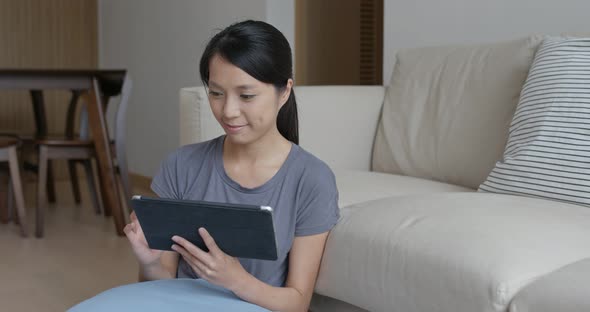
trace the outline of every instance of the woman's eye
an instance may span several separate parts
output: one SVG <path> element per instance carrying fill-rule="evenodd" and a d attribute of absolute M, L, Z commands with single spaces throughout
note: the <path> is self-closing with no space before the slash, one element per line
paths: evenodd
<path fill-rule="evenodd" d="M 253 98 L 257 95 L 251 95 L 243 94 L 239 96 L 242 98 L 248 100 Z"/>
<path fill-rule="evenodd" d="M 216 97 L 218 97 L 222 95 L 222 93 L 221 92 L 211 91 L 210 89 L 209 94 L 210 95 Z"/>

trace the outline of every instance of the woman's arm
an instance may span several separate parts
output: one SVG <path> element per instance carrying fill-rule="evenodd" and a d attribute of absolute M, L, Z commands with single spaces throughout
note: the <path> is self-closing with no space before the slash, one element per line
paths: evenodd
<path fill-rule="evenodd" d="M 273 311 L 307 311 L 310 303 L 319 269 L 320 264 L 328 234 L 328 232 L 309 236 L 295 237 L 289 256 L 289 269 L 286 283 L 286 287 L 274 287 L 262 282 L 251 275 L 231 290 L 242 299 L 266 308 Z"/>
<path fill-rule="evenodd" d="M 218 248 L 213 239 L 206 230 L 201 228 L 199 232 L 208 248 L 210 253 L 205 252 L 184 239 L 176 236 L 172 239 L 177 243 L 173 247 L 187 262 L 200 277 L 208 281 L 226 288 L 232 291 L 239 297 L 244 300 L 273 311 L 307 311 L 313 292 L 328 232 L 315 235 L 295 237 L 289 256 L 289 270 L 285 287 L 275 287 L 258 280 L 244 269 L 237 259 L 226 254 Z"/>
<path fill-rule="evenodd" d="M 176 277 L 176 272 L 178 265 L 179 256 L 176 252 L 155 250 L 150 249 L 140 224 L 137 219 L 135 212 L 132 212 L 130 216 L 131 222 L 125 226 L 124 231 L 131 245 L 133 251 L 139 263 L 139 281 L 144 281 L 162 279 L 171 279 Z"/>
<path fill-rule="evenodd" d="M 139 271 L 139 282 L 154 280 L 163 279 L 172 279 L 176 277 L 176 273 L 178 265 L 179 257 L 178 253 L 169 251 L 164 251 L 159 259 L 160 260 L 153 264 L 148 264 L 144 265 L 140 264 Z"/>

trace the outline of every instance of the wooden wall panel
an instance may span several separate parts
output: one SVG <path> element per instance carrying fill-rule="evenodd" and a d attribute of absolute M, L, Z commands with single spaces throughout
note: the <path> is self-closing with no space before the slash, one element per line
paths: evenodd
<path fill-rule="evenodd" d="M 382 71 L 383 63 L 382 59 L 383 55 L 383 0 L 360 0 L 360 65 L 360 84 L 365 85 L 382 85 Z"/>
<path fill-rule="evenodd" d="M 360 85 L 359 77 L 360 59 L 360 2 L 356 0 L 347 1 L 335 0 L 297 0 L 296 5 L 296 45 L 295 49 L 296 67 L 296 81 L 298 85 Z"/>
<path fill-rule="evenodd" d="M 344 85 L 375 84 L 380 85 L 382 81 L 382 40 L 383 0 L 295 0 L 295 76 L 297 85 Z"/>
<path fill-rule="evenodd" d="M 31 68 L 54 69 L 64 68 L 69 69 L 96 68 L 98 63 L 97 16 L 97 0 L 0 0 L 0 68 Z M 0 132 L 14 132 L 28 136 L 34 133 L 34 122 L 30 98 L 27 91 L 9 91 L 1 90 L 0 95 Z M 65 126 L 65 115 L 70 93 L 63 91 L 44 91 L 49 134 L 62 134 Z"/>

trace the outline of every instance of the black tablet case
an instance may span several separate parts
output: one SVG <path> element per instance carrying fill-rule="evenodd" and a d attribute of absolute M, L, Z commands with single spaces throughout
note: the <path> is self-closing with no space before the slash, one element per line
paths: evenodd
<path fill-rule="evenodd" d="M 204 227 L 211 235 L 220 249 L 229 255 L 234 257 L 273 260 L 277 260 L 277 248 L 271 211 L 265 210 L 258 206 L 235 204 L 226 204 L 201 201 L 176 200 L 135 196 L 131 202 L 150 248 L 161 250 L 172 250 L 171 247 L 174 243 L 171 239 L 175 234 L 188 240 L 201 249 L 208 251 L 198 231 L 199 227 Z"/>

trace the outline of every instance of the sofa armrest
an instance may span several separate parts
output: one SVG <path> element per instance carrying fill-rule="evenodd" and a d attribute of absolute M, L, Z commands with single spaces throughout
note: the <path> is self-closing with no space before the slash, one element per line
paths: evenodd
<path fill-rule="evenodd" d="M 180 146 L 209 140 L 223 134 L 223 130 L 214 117 L 209 107 L 207 95 L 203 86 L 198 87 L 189 87 L 180 89 L 179 128 L 180 134 L 179 136 Z"/>
<path fill-rule="evenodd" d="M 383 100 L 385 88 L 381 86 L 300 86 L 295 88 L 299 115 L 300 145 L 305 149 L 324 161 L 333 168 L 339 168 L 365 170 L 370 169 L 372 147 Z M 224 133 L 222 129 L 218 124 L 210 110 L 205 89 L 201 87 L 181 88 L 180 95 L 180 144 L 184 145 L 211 139 Z"/>

